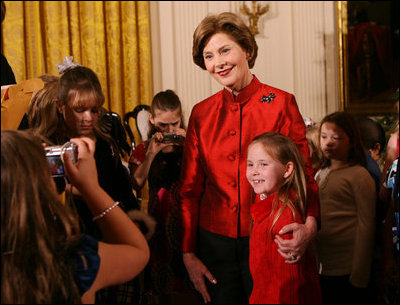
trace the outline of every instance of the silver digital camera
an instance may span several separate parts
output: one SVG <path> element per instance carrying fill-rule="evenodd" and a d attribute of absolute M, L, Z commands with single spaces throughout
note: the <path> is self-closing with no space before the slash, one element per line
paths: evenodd
<path fill-rule="evenodd" d="M 65 175 L 65 173 L 62 155 L 66 153 L 69 154 L 70 158 L 73 163 L 76 163 L 78 159 L 78 145 L 72 142 L 67 142 L 63 145 L 57 146 L 53 146 L 45 147 L 45 152 L 47 160 L 51 170 L 52 177 L 61 177 Z"/>

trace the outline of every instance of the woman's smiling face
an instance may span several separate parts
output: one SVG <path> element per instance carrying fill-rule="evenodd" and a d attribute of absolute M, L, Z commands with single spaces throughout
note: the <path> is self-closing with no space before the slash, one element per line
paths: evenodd
<path fill-rule="evenodd" d="M 219 32 L 211 36 L 204 48 L 203 52 L 204 62 L 207 70 L 215 80 L 229 90 L 238 92 L 249 84 L 253 78 L 248 63 L 248 53 L 229 35 L 223 32 Z"/>

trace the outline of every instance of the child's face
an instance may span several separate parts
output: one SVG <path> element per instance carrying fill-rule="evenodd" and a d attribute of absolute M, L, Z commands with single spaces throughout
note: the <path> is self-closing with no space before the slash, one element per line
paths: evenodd
<path fill-rule="evenodd" d="M 178 129 L 180 128 L 181 124 L 181 113 L 179 109 L 178 107 L 178 109 L 171 111 L 165 111 L 157 109 L 155 109 L 155 113 L 154 118 L 150 113 L 150 120 L 153 125 L 163 133 L 173 133 Z"/>
<path fill-rule="evenodd" d="M 320 144 L 322 152 L 325 158 L 332 160 L 338 161 L 347 162 L 349 154 L 350 148 L 350 140 L 346 133 L 340 127 L 333 123 L 325 122 L 321 127 Z"/>
<path fill-rule="evenodd" d="M 79 101 L 75 100 L 70 100 L 67 105 L 61 106 L 62 111 L 64 118 L 66 124 L 72 137 L 87 136 L 92 135 L 94 127 L 98 124 L 99 114 L 100 106 L 99 108 L 98 102 L 93 94 L 85 94 L 80 97 Z"/>
<path fill-rule="evenodd" d="M 247 178 L 249 182 L 253 188 L 255 193 L 258 194 L 264 193 L 267 194 L 271 194 L 278 191 L 283 184 L 285 179 L 287 176 L 287 168 L 285 165 L 274 159 L 268 154 L 265 151 L 262 144 L 258 143 L 254 143 L 249 146 L 248 151 L 247 169 L 246 174 Z"/>

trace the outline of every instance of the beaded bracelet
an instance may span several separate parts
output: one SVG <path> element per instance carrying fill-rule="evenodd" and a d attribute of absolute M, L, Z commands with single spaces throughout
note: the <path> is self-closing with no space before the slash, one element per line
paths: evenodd
<path fill-rule="evenodd" d="M 93 221 L 95 221 L 102 218 L 113 209 L 121 203 L 118 201 L 116 201 L 113 205 L 109 207 L 101 213 L 98 215 L 92 218 Z"/>

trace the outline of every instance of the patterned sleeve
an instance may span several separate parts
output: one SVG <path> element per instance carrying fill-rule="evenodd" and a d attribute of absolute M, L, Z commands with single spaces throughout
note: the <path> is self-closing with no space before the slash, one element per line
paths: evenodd
<path fill-rule="evenodd" d="M 383 186 L 388 189 L 393 189 L 395 184 L 395 178 L 397 174 L 397 170 L 398 158 L 394 160 L 394 161 L 387 171 L 386 174 L 385 179 L 383 183 Z"/>
<path fill-rule="evenodd" d="M 98 272 L 100 264 L 100 258 L 98 252 L 98 242 L 93 238 L 88 235 L 81 236 L 79 243 L 79 250 L 76 257 L 75 266 L 75 280 L 77 284 L 80 294 L 83 295 L 93 284 Z"/>

